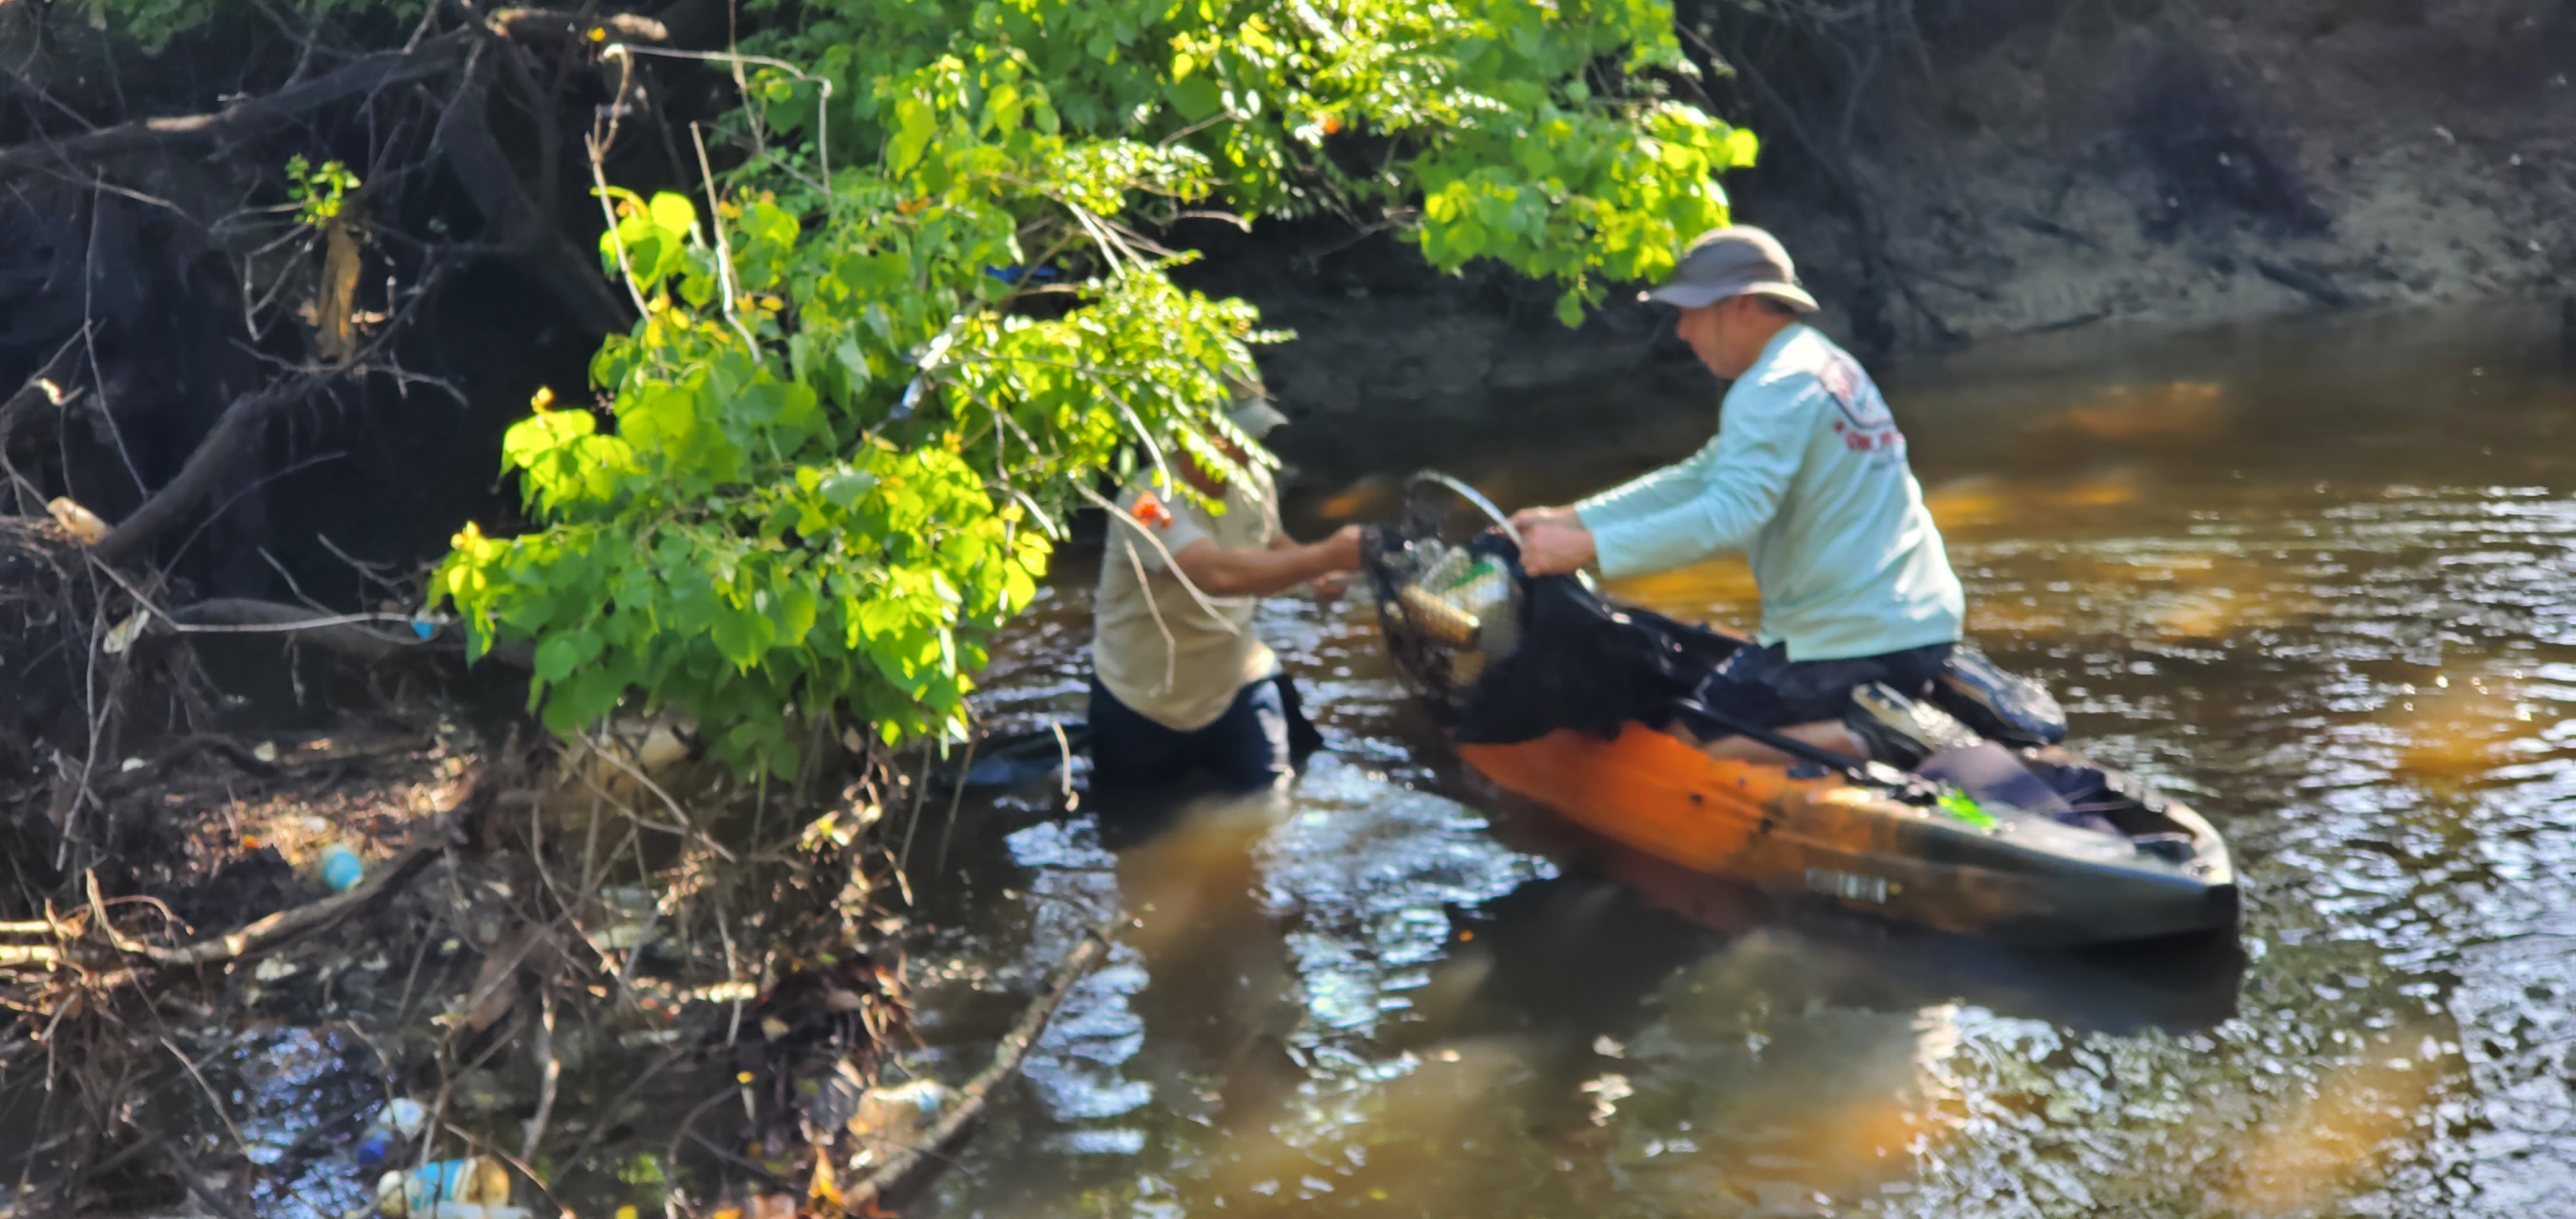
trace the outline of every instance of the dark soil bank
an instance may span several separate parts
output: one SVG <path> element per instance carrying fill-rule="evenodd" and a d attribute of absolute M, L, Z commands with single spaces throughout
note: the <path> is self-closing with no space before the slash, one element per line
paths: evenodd
<path fill-rule="evenodd" d="M 1711 99 L 1763 135 L 1763 164 L 1733 182 L 1739 219 L 1781 232 L 1828 307 L 1824 325 L 1866 351 L 1918 350 L 2077 326 L 2190 327 L 2322 308 L 2433 304 L 2552 292 L 2575 254 L 2576 8 L 2530 0 L 2237 0 L 2193 6 L 2097 0 L 1863 0 L 1838 24 L 1782 4 L 1759 16 L 1718 0 L 1681 4 L 1685 41 L 1708 61 Z M 1296 416 L 1332 422 L 1296 430 L 1286 445 L 1309 465 L 1398 435 L 1580 406 L 1605 425 L 1623 417 L 1589 390 L 1613 371 L 1687 360 L 1655 312 L 1630 302 L 1568 331 L 1550 317 L 1548 295 L 1492 277 L 1439 278 L 1394 253 L 1394 240 L 1323 229 L 1268 232 L 1210 260 L 1207 285 L 1247 296 L 1299 340 L 1263 353 L 1275 386 Z"/>

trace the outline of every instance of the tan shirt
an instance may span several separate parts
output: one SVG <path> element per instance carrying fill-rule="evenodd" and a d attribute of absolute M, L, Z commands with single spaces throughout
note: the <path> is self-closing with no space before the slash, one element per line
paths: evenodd
<path fill-rule="evenodd" d="M 1203 539 L 1226 549 L 1268 549 L 1280 532 L 1275 487 L 1258 469 L 1227 487 L 1222 516 L 1209 513 L 1182 495 L 1152 491 L 1150 469 L 1119 497 L 1123 516 L 1112 516 L 1094 603 L 1093 664 L 1102 684 L 1120 703 L 1175 731 L 1194 731 L 1219 719 L 1243 687 L 1279 672 L 1277 656 L 1253 632 L 1256 598 L 1196 596 L 1170 568 L 1168 557 Z"/>

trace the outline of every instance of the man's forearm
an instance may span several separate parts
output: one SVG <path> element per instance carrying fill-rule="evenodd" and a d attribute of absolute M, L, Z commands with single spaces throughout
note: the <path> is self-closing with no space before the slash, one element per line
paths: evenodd
<path fill-rule="evenodd" d="M 1713 442 L 1690 457 L 1584 499 L 1573 505 L 1584 527 L 1594 530 L 1662 512 L 1688 501 L 1699 492 L 1715 447 Z"/>
<path fill-rule="evenodd" d="M 1607 579 L 1659 571 L 1745 550 L 1777 505 L 1777 498 L 1763 495 L 1760 488 L 1715 481 L 1698 496 L 1667 510 L 1592 530 L 1600 570 Z"/>
<path fill-rule="evenodd" d="M 1316 578 L 1349 569 L 1334 541 L 1261 550 L 1231 550 L 1200 541 L 1173 558 L 1180 574 L 1201 591 L 1213 596 L 1266 596 L 1282 592 Z"/>

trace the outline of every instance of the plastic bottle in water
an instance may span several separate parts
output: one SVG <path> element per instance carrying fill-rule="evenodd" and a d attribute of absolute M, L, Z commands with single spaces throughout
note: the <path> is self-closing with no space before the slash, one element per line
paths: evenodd
<path fill-rule="evenodd" d="M 423 1105 L 411 1098 L 396 1098 L 385 1105 L 376 1115 L 360 1138 L 355 1154 L 356 1163 L 362 1169 L 373 1169 L 396 1157 L 411 1140 L 417 1139 L 426 1126 L 427 1114 Z"/>

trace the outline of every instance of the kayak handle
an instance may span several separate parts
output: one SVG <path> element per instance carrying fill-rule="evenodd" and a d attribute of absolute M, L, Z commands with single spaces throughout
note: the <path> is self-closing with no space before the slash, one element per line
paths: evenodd
<path fill-rule="evenodd" d="M 1760 727 L 1713 710 L 1698 698 L 1675 699 L 1671 705 L 1678 715 L 1698 728 L 1713 728 L 1729 735 L 1739 735 L 1839 773 L 1860 784 L 1888 789 L 1910 803 L 1929 803 L 1938 798 L 1937 789 L 1919 778 L 1878 762 L 1856 760 L 1768 728 Z"/>
<path fill-rule="evenodd" d="M 1435 484 L 1450 490 L 1487 516 L 1517 548 L 1521 546 L 1523 539 L 1508 517 L 1486 497 L 1472 486 L 1447 474 L 1434 470 L 1422 470 L 1413 475 L 1408 484 L 1415 485 L 1426 483 Z"/>
<path fill-rule="evenodd" d="M 1408 486 L 1429 483 L 1441 486 L 1460 496 L 1490 519 L 1498 531 L 1511 541 L 1516 550 L 1525 548 L 1524 539 L 1507 515 L 1473 487 L 1460 480 L 1435 470 L 1424 470 L 1416 473 L 1409 481 Z M 1588 592 L 1599 592 L 1590 571 L 1578 570 L 1572 574 L 1576 582 Z"/>

